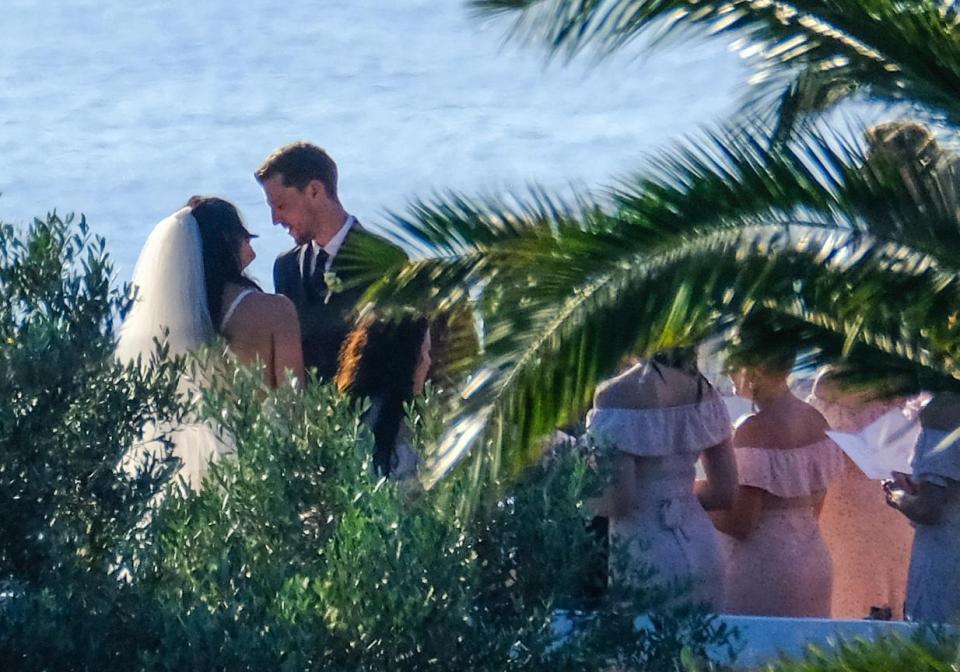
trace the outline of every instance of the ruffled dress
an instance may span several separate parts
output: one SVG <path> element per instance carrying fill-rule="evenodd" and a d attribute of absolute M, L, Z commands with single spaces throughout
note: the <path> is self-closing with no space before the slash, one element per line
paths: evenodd
<path fill-rule="evenodd" d="M 840 450 L 829 438 L 815 443 L 788 449 L 772 449 L 757 447 L 735 448 L 740 485 L 765 490 L 763 506 L 757 527 L 743 540 L 731 538 L 724 612 L 753 615 L 807 617 L 829 617 L 831 608 L 832 570 L 830 554 L 819 527 L 816 510 L 819 499 L 829 483 L 839 476 L 843 468 L 843 458 Z"/>
<path fill-rule="evenodd" d="M 859 619 L 869 615 L 872 607 L 889 608 L 894 619 L 902 619 L 911 546 L 914 533 L 906 517 L 887 505 L 884 494 L 877 481 L 870 479 L 844 454 L 844 468 L 839 478 L 828 490 L 820 520 L 820 525 L 833 561 L 833 589 L 831 612 L 833 617 Z M 830 401 L 812 395 L 807 401 L 820 411 L 834 430 L 853 433 L 860 431 L 899 405 L 888 401 L 864 401 L 855 396 L 840 397 Z"/>
<path fill-rule="evenodd" d="M 695 466 L 701 451 L 729 440 L 732 426 L 725 406 L 713 389 L 705 385 L 703 401 L 694 404 L 664 408 L 595 408 L 588 416 L 588 431 L 597 443 L 636 457 L 635 488 L 637 496 L 628 515 L 610 519 L 611 560 L 610 571 L 612 581 L 636 585 L 643 582 L 649 569 L 654 571 L 652 580 L 658 583 L 681 583 L 688 591 L 683 598 L 717 608 L 723 599 L 725 571 L 717 533 L 694 492 Z M 617 557 L 626 560 L 626 568 L 617 564 Z"/>
<path fill-rule="evenodd" d="M 913 479 L 926 481 L 947 489 L 947 501 L 938 523 L 933 525 L 915 524 L 915 533 L 908 577 L 905 610 L 907 619 L 935 623 L 955 622 L 960 616 L 960 442 L 947 440 L 953 432 L 925 428 L 919 437 L 913 461 Z"/>

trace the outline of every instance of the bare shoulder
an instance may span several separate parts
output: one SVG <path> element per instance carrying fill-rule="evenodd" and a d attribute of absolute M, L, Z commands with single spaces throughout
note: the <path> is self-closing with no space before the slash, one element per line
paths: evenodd
<path fill-rule="evenodd" d="M 830 429 L 828 421 L 818 409 L 811 404 L 802 400 L 798 400 L 803 407 L 804 418 L 807 425 L 812 431 L 820 432 L 824 432 Z"/>
<path fill-rule="evenodd" d="M 803 447 L 824 440 L 829 426 L 823 415 L 811 405 L 791 396 L 786 402 L 778 403 L 747 418 L 736 430 L 734 436 L 734 445 L 738 447 L 755 447 L 775 449 L 787 449 Z"/>
<path fill-rule="evenodd" d="M 825 432 L 830 429 L 829 423 L 818 409 L 809 403 L 795 397 L 788 412 L 792 417 L 786 419 L 785 424 L 793 428 L 793 444 L 800 446 L 818 442 L 826 438 Z"/>
<path fill-rule="evenodd" d="M 280 294 L 262 293 L 258 295 L 259 303 L 259 309 L 265 317 L 272 317 L 282 319 L 296 319 L 297 315 L 296 309 L 292 301 L 286 296 Z"/>
<path fill-rule="evenodd" d="M 705 394 L 709 394 L 712 388 L 705 381 L 681 371 L 647 362 L 641 362 L 614 378 L 600 385 L 595 396 L 595 407 L 639 409 L 667 408 L 691 404 L 701 400 Z"/>
<path fill-rule="evenodd" d="M 759 414 L 754 414 L 747 417 L 736 427 L 733 438 L 733 443 L 735 447 L 771 447 L 772 431 L 766 418 Z"/>
<path fill-rule="evenodd" d="M 284 295 L 257 292 L 246 297 L 237 309 L 236 316 L 237 321 L 242 323 L 248 328 L 253 328 L 259 331 L 265 331 L 272 330 L 290 323 L 297 323 L 297 315 L 295 307 L 291 300 Z"/>
<path fill-rule="evenodd" d="M 594 407 L 599 408 L 638 408 L 638 396 L 639 382 L 642 377 L 643 364 L 637 364 L 611 379 L 605 381 L 598 385 L 594 397 Z"/>

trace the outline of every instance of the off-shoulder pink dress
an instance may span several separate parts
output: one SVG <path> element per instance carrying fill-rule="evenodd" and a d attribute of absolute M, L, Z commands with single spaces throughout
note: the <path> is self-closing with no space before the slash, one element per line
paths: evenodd
<path fill-rule="evenodd" d="M 638 583 L 649 568 L 655 571 L 654 581 L 665 583 L 679 582 L 689 589 L 684 598 L 718 608 L 724 594 L 725 569 L 717 533 L 694 492 L 695 465 L 702 450 L 721 444 L 731 437 L 731 423 L 724 403 L 709 385 L 705 384 L 702 401 L 688 405 L 663 408 L 595 408 L 588 416 L 588 430 L 597 442 L 637 458 L 636 483 L 637 500 L 628 515 L 610 519 L 611 558 L 611 577 L 614 582 Z M 615 562 L 617 549 L 624 549 L 629 562 L 625 576 Z"/>
<path fill-rule="evenodd" d="M 935 623 L 956 623 L 960 618 L 960 444 L 950 431 L 924 428 L 918 440 L 913 461 L 913 480 L 931 482 L 946 489 L 946 503 L 938 522 L 933 525 L 915 524 L 915 534 L 909 570 L 905 608 L 907 619 Z"/>
<path fill-rule="evenodd" d="M 816 510 L 818 500 L 829 483 L 837 477 L 843 468 L 841 451 L 831 440 L 825 439 L 815 443 L 788 449 L 774 449 L 759 447 L 735 447 L 740 484 L 764 490 L 770 496 L 765 495 L 758 525 L 745 540 L 729 538 L 730 551 L 724 612 L 768 616 L 830 617 L 832 577 L 831 558 L 819 527 Z"/>
<path fill-rule="evenodd" d="M 863 618 L 869 615 L 872 607 L 888 607 L 894 619 L 902 619 L 913 530 L 905 517 L 887 505 L 880 483 L 870 479 L 844 454 L 844 469 L 837 481 L 828 489 L 820 520 L 820 525 L 833 561 L 833 591 L 831 612 L 834 618 Z M 818 409 L 835 431 L 857 433 L 899 405 L 895 401 L 864 400 L 858 395 L 825 394 L 829 399 L 818 397 L 816 388 L 807 401 Z"/>

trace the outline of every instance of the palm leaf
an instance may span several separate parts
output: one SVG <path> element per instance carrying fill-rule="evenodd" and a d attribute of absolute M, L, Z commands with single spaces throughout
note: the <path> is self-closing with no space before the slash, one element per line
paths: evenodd
<path fill-rule="evenodd" d="M 387 282 L 386 296 L 395 301 L 414 300 L 424 292 L 436 296 L 466 291 L 462 283 L 452 287 L 437 282 L 439 268 L 457 269 L 447 278 L 481 289 L 476 303 L 484 325 L 485 366 L 465 388 L 432 464 L 438 474 L 476 446 L 488 441 L 489 451 L 474 451 L 495 478 L 501 465 L 514 472 L 539 454 L 541 437 L 574 418 L 588 405 L 596 383 L 614 371 L 624 356 L 692 342 L 723 329 L 757 308 L 776 311 L 808 326 L 812 345 L 820 337 L 824 357 L 866 352 L 924 369 L 924 378 L 950 382 L 957 338 L 945 317 L 960 298 L 956 282 L 957 257 L 934 243 L 956 227 L 956 219 L 932 224 L 895 172 L 878 166 L 865 171 L 856 148 L 835 138 L 812 137 L 784 146 L 765 142 L 763 133 L 744 128 L 718 133 L 652 160 L 646 178 L 623 181 L 606 206 L 583 196 L 572 206 L 549 200 L 536 191 L 523 206 L 453 197 L 430 204 L 420 203 L 400 223 L 411 237 L 438 251 L 435 257 L 411 264 L 400 273 L 404 283 Z M 884 202 L 884 218 L 864 217 L 864 202 Z"/>
<path fill-rule="evenodd" d="M 889 103 L 907 102 L 955 124 L 960 122 L 960 101 L 955 94 L 960 84 L 960 40 L 957 3 L 934 0 L 794 0 L 790 2 L 745 0 L 476 0 L 472 4 L 480 13 L 512 15 L 515 21 L 510 35 L 546 43 L 551 52 L 573 56 L 592 46 L 602 54 L 614 52 L 643 33 L 653 36 L 652 44 L 691 33 L 732 35 L 739 50 L 754 60 L 758 70 L 751 80 L 755 85 L 744 105 L 750 112 L 778 109 L 779 126 L 785 135 L 798 119 L 812 111 L 821 111 L 854 94 Z"/>

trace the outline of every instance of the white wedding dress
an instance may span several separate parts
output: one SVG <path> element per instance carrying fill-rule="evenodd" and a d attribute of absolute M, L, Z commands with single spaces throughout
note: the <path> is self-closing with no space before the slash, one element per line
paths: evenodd
<path fill-rule="evenodd" d="M 156 342 L 165 339 L 171 356 L 187 355 L 214 341 L 216 337 L 207 303 L 199 227 L 189 208 L 183 208 L 160 222 L 150 234 L 136 264 L 133 279 L 136 295 L 135 302 L 120 328 L 116 354 L 118 360 L 147 366 L 156 350 Z M 119 466 L 131 474 L 141 469 L 148 454 L 158 458 L 163 452 L 162 438 L 166 437 L 173 445 L 173 454 L 182 462 L 177 478 L 184 492 L 200 490 L 210 463 L 234 451 L 232 439 L 216 429 L 209 421 L 189 420 L 177 423 L 159 419 L 144 426 L 140 440 L 132 446 Z M 202 386 L 202 371 L 197 378 L 186 374 L 180 381 L 178 392 L 187 403 L 194 403 Z"/>

